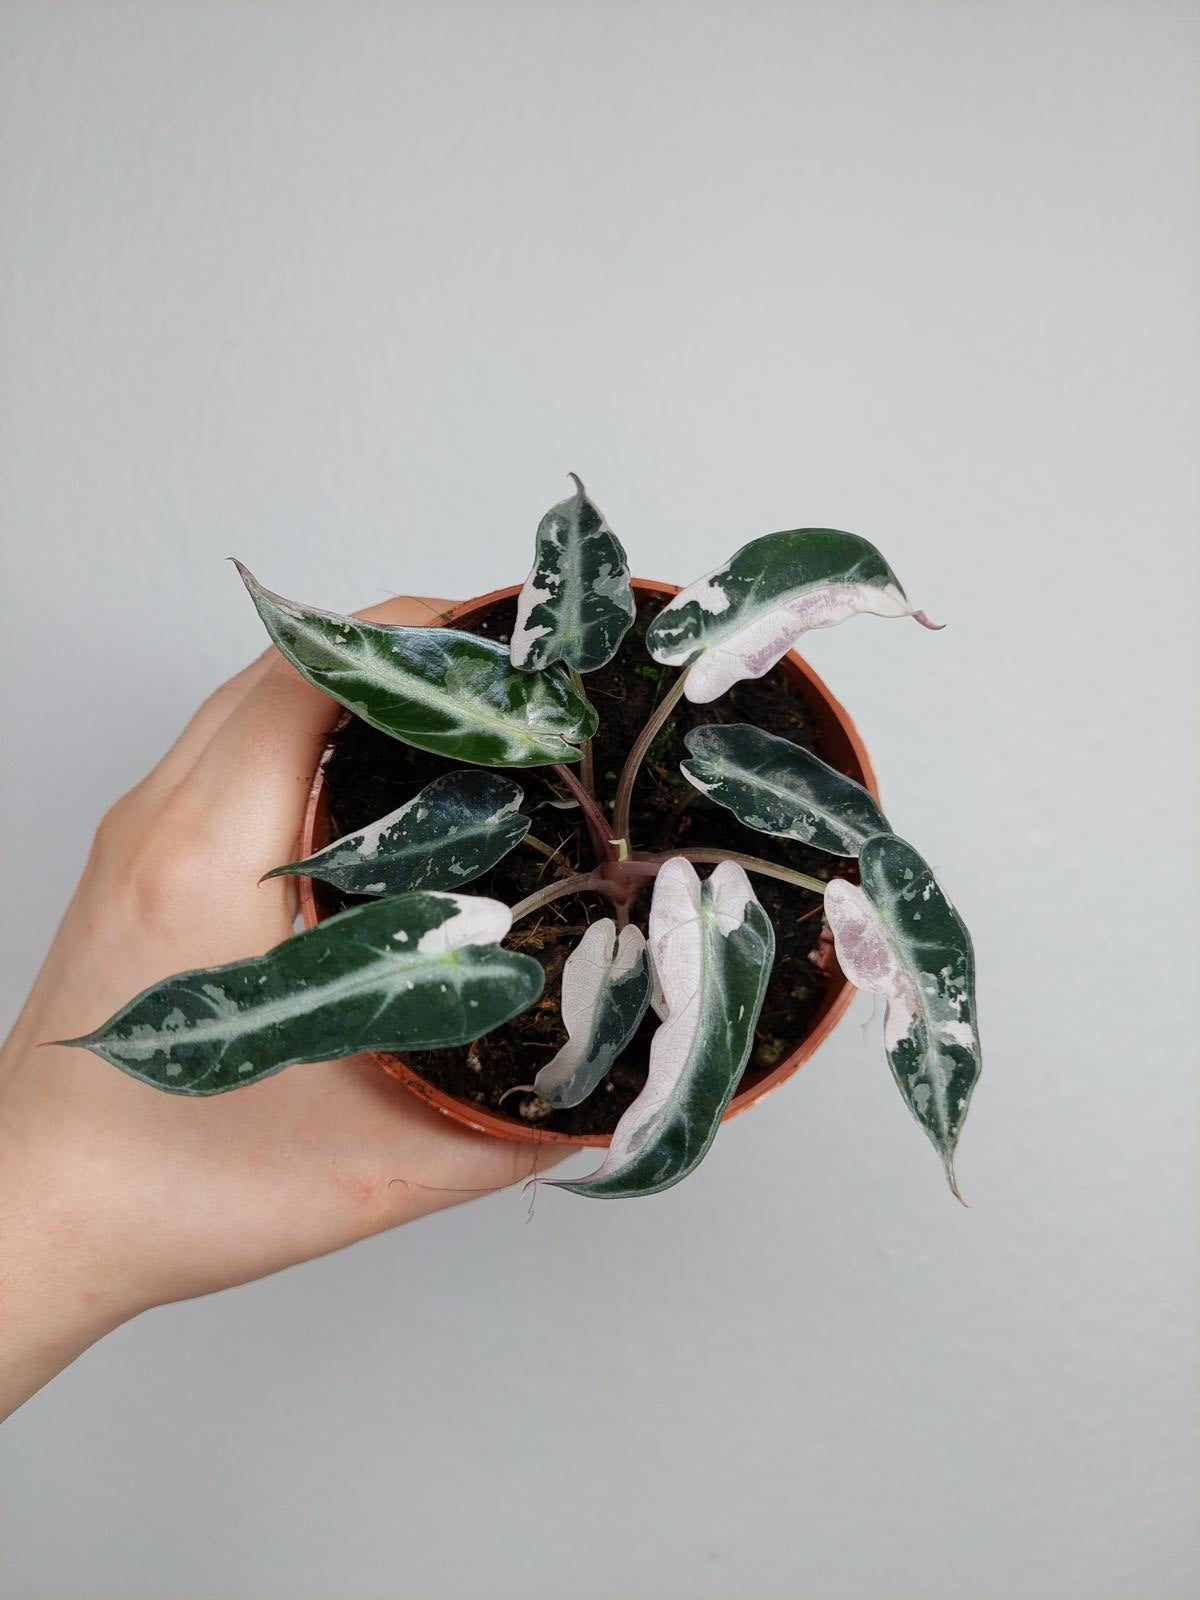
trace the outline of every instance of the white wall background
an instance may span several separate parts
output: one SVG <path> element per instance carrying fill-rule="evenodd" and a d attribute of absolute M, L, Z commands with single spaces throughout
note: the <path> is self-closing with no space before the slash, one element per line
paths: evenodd
<path fill-rule="evenodd" d="M 877 540 L 945 634 L 864 622 L 813 640 L 810 654 L 868 736 L 892 815 L 931 855 L 977 935 L 986 1066 L 960 1156 L 971 1211 L 956 1207 L 889 1081 L 868 1005 L 788 1088 L 726 1132 L 699 1177 L 638 1209 L 543 1193 L 530 1223 L 517 1193 L 444 1216 L 256 1286 L 149 1316 L 101 1345 L 18 1414 L 0 1438 L 0 1588 L 15 1599 L 577 1596 L 584 1600 L 1182 1600 L 1200 1585 L 1197 1527 L 1195 920 L 1188 858 L 1200 361 L 1199 8 L 1160 0 L 745 0 L 459 3 L 6 2 L 0 6 L 0 510 L 4 540 L 3 1012 L 15 1015 L 105 805 L 149 765 L 205 690 L 260 647 L 259 627 L 223 557 L 233 551 L 285 591 L 347 609 L 404 589 L 459 595 L 523 577 L 536 516 L 581 471 L 647 576 L 689 579 L 754 534 L 803 521 L 852 527 Z"/>

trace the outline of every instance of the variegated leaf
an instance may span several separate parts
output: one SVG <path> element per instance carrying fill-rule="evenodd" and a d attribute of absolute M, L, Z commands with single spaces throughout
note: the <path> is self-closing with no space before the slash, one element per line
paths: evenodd
<path fill-rule="evenodd" d="M 512 923 L 509 908 L 491 899 L 425 892 L 405 895 L 350 909 L 286 941 L 262 956 L 168 978 L 143 992 L 92 1033 L 63 1043 L 88 1048 L 133 1076 L 162 1089 L 188 1095 L 212 1095 L 255 1082 L 292 1063 L 338 1058 L 359 1050 L 430 1049 L 466 1044 L 529 1007 L 541 993 L 545 974 L 537 960 L 498 947 Z"/>
<path fill-rule="evenodd" d="M 359 832 L 342 837 L 310 857 L 275 868 L 266 877 L 304 874 L 358 895 L 390 895 L 421 889 L 453 889 L 480 876 L 522 841 L 529 827 L 529 819 L 519 812 L 524 793 L 516 783 L 495 773 L 464 769 L 439 776 L 401 807 Z"/>
<path fill-rule="evenodd" d="M 689 755 L 680 765 L 685 778 L 710 799 L 733 812 L 745 826 L 775 836 L 795 839 L 834 854 L 855 857 L 866 838 L 891 829 L 870 791 L 796 744 L 747 724 L 715 725 L 696 726 L 684 736 Z"/>
<path fill-rule="evenodd" d="M 654 659 L 671 666 L 689 665 L 684 695 L 695 704 L 712 702 L 738 681 L 761 677 L 809 630 L 833 626 L 861 612 L 886 617 L 913 617 L 927 627 L 936 626 L 911 606 L 891 569 L 875 546 L 857 535 L 830 529 L 803 529 L 768 534 L 743 546 L 727 564 L 680 591 L 653 620 L 647 632 L 647 646 Z"/>
<path fill-rule="evenodd" d="M 560 671 L 526 675 L 512 666 L 505 646 L 494 640 L 451 629 L 379 625 L 299 605 L 263 588 L 241 563 L 236 565 L 274 643 L 306 679 L 382 731 L 416 748 L 480 765 L 515 767 L 575 762 L 581 758 L 581 745 L 597 730 L 597 712 Z"/>
<path fill-rule="evenodd" d="M 510 647 L 512 664 L 525 671 L 540 670 L 559 660 L 580 673 L 599 669 L 613 657 L 636 615 L 631 576 L 623 548 L 575 474 L 576 494 L 551 508 L 538 526 L 534 565 L 520 593 Z"/>
<path fill-rule="evenodd" d="M 613 920 L 605 917 L 592 924 L 564 965 L 561 992 L 561 1013 L 569 1040 L 535 1077 L 533 1089 L 545 1103 L 559 1109 L 576 1106 L 587 1099 L 622 1054 L 640 1024 L 650 1001 L 651 977 L 645 938 L 639 928 L 630 923 L 618 935 Z"/>
<path fill-rule="evenodd" d="M 851 984 L 886 997 L 885 1046 L 894 1077 L 907 1104 L 941 1155 L 952 1191 L 958 1196 L 953 1163 L 954 1151 L 980 1069 L 980 1048 L 976 1022 L 974 953 L 969 933 L 920 855 L 907 842 L 887 833 L 867 840 L 859 854 L 861 887 L 837 878 L 826 888 L 825 907 L 840 964 Z"/>
<path fill-rule="evenodd" d="M 650 1195 L 667 1189 L 689 1174 L 707 1153 L 746 1065 L 774 956 L 774 932 L 740 865 L 722 861 L 702 885 L 691 863 L 676 856 L 663 865 L 656 879 L 649 921 L 650 954 L 663 991 L 668 1013 L 652 1040 L 647 1084 L 619 1121 L 603 1164 L 587 1178 L 557 1182 L 580 1195 L 606 1198 Z"/>

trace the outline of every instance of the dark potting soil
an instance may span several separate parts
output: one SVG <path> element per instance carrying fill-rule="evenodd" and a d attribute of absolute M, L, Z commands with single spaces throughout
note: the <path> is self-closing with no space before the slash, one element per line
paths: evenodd
<path fill-rule="evenodd" d="M 658 1021 L 652 1010 L 608 1078 L 577 1108 L 549 1112 L 534 1095 L 504 1093 L 529 1082 L 566 1039 L 558 1010 L 562 965 L 592 920 L 611 913 L 606 899 L 592 894 L 559 899 L 515 925 L 506 945 L 537 957 L 547 973 L 544 994 L 533 1008 L 469 1046 L 405 1054 L 405 1061 L 442 1091 L 518 1121 L 571 1135 L 608 1134 L 645 1082 L 650 1041 Z M 646 755 L 634 793 L 630 832 L 634 849 L 657 850 L 704 846 L 753 854 L 823 879 L 844 870 L 846 863 L 800 844 L 748 830 L 691 786 L 679 771 L 685 731 L 701 723 L 749 722 L 830 758 L 820 745 L 799 688 L 777 668 L 763 679 L 739 683 L 712 705 L 694 706 L 682 699 Z M 756 875 L 753 886 L 775 929 L 777 952 L 746 1073 L 762 1074 L 783 1059 L 804 1035 L 823 998 L 827 979 L 814 962 L 823 931 L 821 908 L 812 895 L 777 880 Z M 352 716 L 337 734 L 325 771 L 334 837 L 356 831 L 400 806 L 431 780 L 464 764 L 411 749 Z M 644 645 L 645 626 L 665 602 L 656 597 L 640 600 L 638 618 L 613 662 L 584 679 L 587 693 L 601 716 L 593 746 L 596 788 L 609 814 L 624 755 L 676 673 L 650 660 Z M 596 862 L 580 812 L 547 804 L 567 796 L 551 769 L 512 770 L 525 795 L 522 809 L 532 817 L 531 834 L 557 852 L 552 861 L 525 843 L 463 890 L 514 903 L 557 878 L 590 869 Z M 515 616 L 515 600 L 498 603 L 472 621 L 470 631 L 507 641 Z M 314 885 L 323 915 L 360 902 L 320 884 Z M 649 883 L 633 912 L 644 928 L 650 892 Z"/>

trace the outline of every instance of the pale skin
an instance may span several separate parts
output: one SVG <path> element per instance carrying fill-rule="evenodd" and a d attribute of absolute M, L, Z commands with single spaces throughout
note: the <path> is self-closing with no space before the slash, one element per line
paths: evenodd
<path fill-rule="evenodd" d="M 4 1417 L 98 1339 L 147 1308 L 242 1284 L 456 1203 L 522 1181 L 565 1150 L 479 1136 L 431 1110 L 369 1062 L 359 1059 L 295 1067 L 232 1094 L 197 1100 L 169 1095 L 128 1077 L 87 1051 L 43 1043 L 86 1033 L 144 987 L 175 972 L 261 953 L 291 934 L 296 884 L 286 877 L 259 884 L 261 873 L 293 856 L 311 776 L 337 708 L 272 650 L 212 694 L 156 768 L 110 810 L 100 825 L 84 872 L 29 998 L 0 1054 L 0 1418 Z M 405 597 L 360 614 L 374 621 L 428 625 L 449 602 Z"/>

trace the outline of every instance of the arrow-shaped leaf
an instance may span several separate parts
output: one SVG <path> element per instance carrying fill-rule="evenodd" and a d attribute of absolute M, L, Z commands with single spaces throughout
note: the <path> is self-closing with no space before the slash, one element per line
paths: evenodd
<path fill-rule="evenodd" d="M 700 725 L 684 735 L 689 757 L 680 764 L 684 776 L 712 801 L 732 811 L 745 826 L 771 835 L 795 839 L 837 855 L 856 857 L 864 840 L 891 828 L 870 792 L 802 747 L 748 724 Z"/>
<path fill-rule="evenodd" d="M 525 674 L 512 667 L 504 644 L 457 630 L 381 625 L 299 605 L 265 589 L 240 562 L 237 567 L 273 642 L 306 679 L 382 731 L 422 750 L 482 765 L 519 767 L 578 761 L 582 744 L 595 732 L 598 720 L 595 710 L 560 671 Z"/>
<path fill-rule="evenodd" d="M 664 864 L 656 879 L 649 921 L 651 957 L 662 986 L 668 1014 L 652 1039 L 647 1084 L 619 1121 L 605 1159 L 596 1172 L 578 1181 L 562 1180 L 557 1185 L 589 1197 L 627 1197 L 653 1194 L 672 1186 L 693 1170 L 707 1152 L 746 1065 L 774 956 L 774 932 L 740 865 L 724 860 L 702 885 L 691 863 L 677 856 Z"/>
<path fill-rule="evenodd" d="M 602 668 L 614 655 L 637 614 L 630 573 L 623 548 L 575 474 L 576 494 L 551 508 L 538 526 L 534 565 L 520 593 L 510 647 L 512 664 L 526 671 L 540 670 L 559 660 L 581 673 Z"/>
<path fill-rule="evenodd" d="M 533 1088 L 542 1101 L 556 1108 L 574 1107 L 586 1099 L 609 1071 L 633 1037 L 649 1005 L 651 984 L 650 965 L 644 936 L 634 924 L 627 925 L 618 935 L 613 920 L 605 917 L 592 924 L 564 965 L 561 994 L 561 1012 L 569 1040 L 536 1076 Z"/>
<path fill-rule="evenodd" d="M 765 535 L 743 546 L 727 564 L 680 591 L 653 620 L 647 632 L 647 647 L 656 661 L 675 666 L 690 664 L 684 693 L 692 703 L 709 703 L 741 679 L 762 677 L 809 630 L 833 626 L 861 612 L 886 617 L 913 617 L 926 626 L 936 626 L 911 606 L 891 569 L 875 546 L 857 535 L 830 529 L 801 529 Z"/>
<path fill-rule="evenodd" d="M 860 887 L 838 878 L 830 882 L 825 894 L 825 907 L 840 964 L 851 984 L 886 997 L 885 1046 L 894 1077 L 907 1104 L 941 1155 L 952 1191 L 958 1195 L 953 1165 L 954 1150 L 980 1070 L 980 1047 L 976 1024 L 974 955 L 969 932 L 918 853 L 906 842 L 887 833 L 868 840 L 859 852 Z"/>
<path fill-rule="evenodd" d="M 537 960 L 497 947 L 511 925 L 510 908 L 490 899 L 427 892 L 410 894 L 351 909 L 285 941 L 263 956 L 172 977 L 142 992 L 93 1033 L 65 1042 L 90 1049 L 126 1072 L 161 1089 L 188 1095 L 213 1095 L 251 1083 L 293 1063 L 336 1058 L 360 1050 L 432 1049 L 468 1043 L 530 1006 L 541 992 L 545 974 Z"/>
<path fill-rule="evenodd" d="M 521 841 L 529 829 L 529 819 L 518 810 L 524 796 L 520 787 L 510 779 L 485 771 L 461 770 L 435 779 L 401 807 L 359 832 L 342 837 L 310 857 L 275 868 L 266 877 L 304 874 L 358 895 L 389 895 L 421 889 L 453 889 L 483 874 Z"/>

